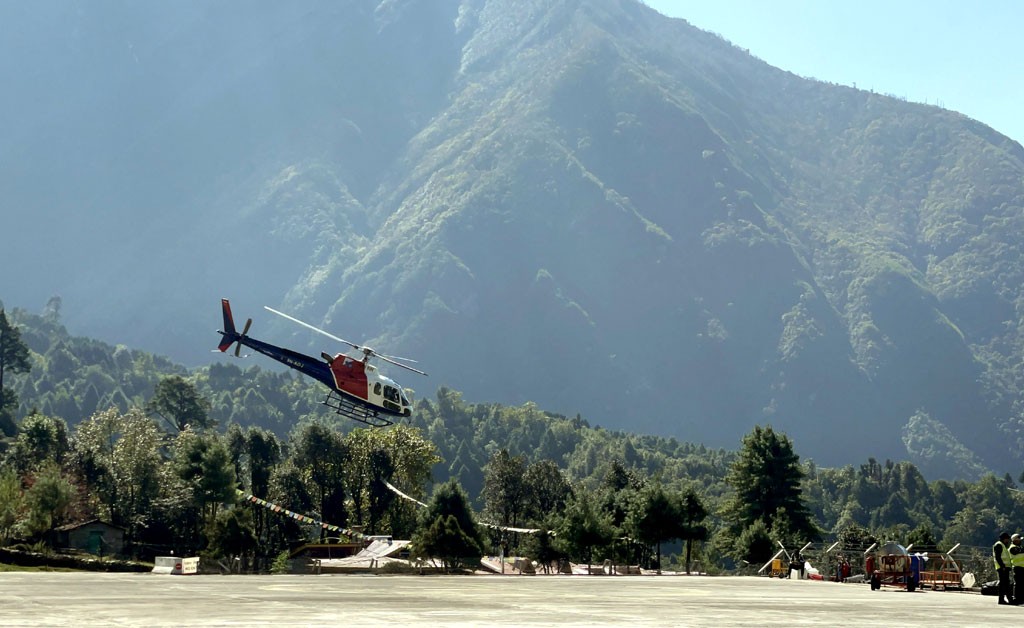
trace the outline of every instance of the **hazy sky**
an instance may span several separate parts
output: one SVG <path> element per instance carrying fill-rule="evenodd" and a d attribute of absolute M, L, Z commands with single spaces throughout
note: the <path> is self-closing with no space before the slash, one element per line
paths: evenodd
<path fill-rule="evenodd" d="M 944 107 L 976 119 L 1019 142 L 1024 141 L 1024 0 L 886 0 L 644 0 L 646 4 L 666 15 L 684 18 L 696 27 L 716 33 L 768 63 L 798 75 L 851 86 Z"/>

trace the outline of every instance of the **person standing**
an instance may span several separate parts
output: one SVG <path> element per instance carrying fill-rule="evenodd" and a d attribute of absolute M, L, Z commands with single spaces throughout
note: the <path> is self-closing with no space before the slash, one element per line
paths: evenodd
<path fill-rule="evenodd" d="M 998 578 L 998 604 L 1013 604 L 1013 598 L 1010 589 L 1010 577 L 1011 555 L 1009 549 L 1011 536 L 1004 531 L 1000 536 L 998 541 L 993 545 L 992 552 L 995 566 Z"/>
<path fill-rule="evenodd" d="M 1013 603 L 1017 605 L 1024 604 L 1024 548 L 1021 535 L 1014 533 L 1011 538 L 1011 544 L 1008 550 L 1011 556 L 1011 564 L 1014 582 Z"/>
<path fill-rule="evenodd" d="M 796 570 L 798 579 L 805 579 L 805 560 L 799 550 L 793 555 L 790 565 L 790 576 L 792 576 L 792 572 Z"/>

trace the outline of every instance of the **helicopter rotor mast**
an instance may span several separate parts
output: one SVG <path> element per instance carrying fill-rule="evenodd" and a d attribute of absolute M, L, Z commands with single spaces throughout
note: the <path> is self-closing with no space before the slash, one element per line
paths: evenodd
<path fill-rule="evenodd" d="M 364 356 L 364 361 L 369 359 L 375 357 L 394 365 L 419 374 L 426 376 L 426 372 L 420 370 L 398 361 L 403 360 L 411 362 L 417 361 L 407 358 L 403 358 L 396 356 L 390 356 L 378 353 L 369 347 L 357 344 L 339 337 L 296 318 L 265 305 L 265 309 L 277 315 L 287 319 L 333 340 L 350 346 L 358 351 L 362 352 Z"/>

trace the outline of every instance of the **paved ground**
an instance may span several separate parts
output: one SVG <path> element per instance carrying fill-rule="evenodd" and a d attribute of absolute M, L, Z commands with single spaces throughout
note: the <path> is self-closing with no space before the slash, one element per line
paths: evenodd
<path fill-rule="evenodd" d="M 1010 626 L 1022 624 L 1024 608 L 996 605 L 995 598 L 966 593 L 885 589 L 873 592 L 865 585 L 737 577 L 435 576 L 288 575 L 276 576 L 177 576 L 144 574 L 40 573 L 0 572 L 0 626 L 380 626 L 384 625 L 475 626 L 715 626 L 788 625 Z"/>

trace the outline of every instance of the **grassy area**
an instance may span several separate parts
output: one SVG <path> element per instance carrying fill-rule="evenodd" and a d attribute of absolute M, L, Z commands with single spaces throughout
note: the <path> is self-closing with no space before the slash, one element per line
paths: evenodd
<path fill-rule="evenodd" d="M 47 552 L 46 553 L 10 548 L 0 548 L 0 571 L 45 571 L 56 572 L 79 571 L 108 571 L 137 572 L 152 571 L 153 563 L 145 563 L 123 560 L 118 560 L 106 558 L 102 559 L 86 554 L 69 555 Z"/>
<path fill-rule="evenodd" d="M 11 564 L 0 563 L 0 573 L 5 572 L 71 572 L 76 570 L 68 568 L 58 567 L 52 567 L 44 565 L 40 566 L 26 566 Z"/>

